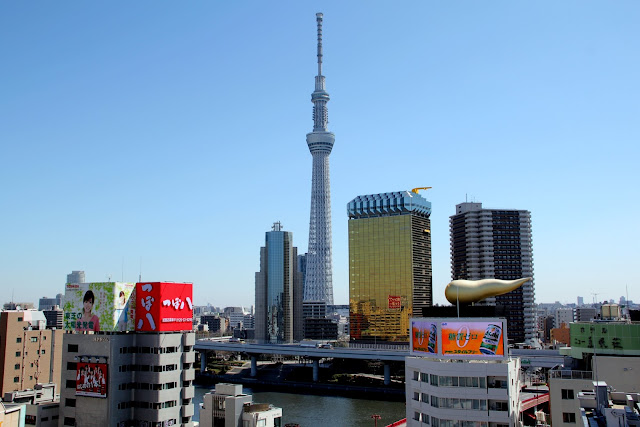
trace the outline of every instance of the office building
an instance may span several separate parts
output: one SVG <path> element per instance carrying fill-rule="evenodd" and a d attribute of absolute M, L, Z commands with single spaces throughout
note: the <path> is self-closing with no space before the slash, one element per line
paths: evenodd
<path fill-rule="evenodd" d="M 574 317 L 575 322 L 587 322 L 593 319 L 597 319 L 597 309 L 592 307 L 580 306 L 582 307 L 576 307 Z"/>
<path fill-rule="evenodd" d="M 509 280 L 533 276 L 532 236 L 531 231 L 531 215 L 527 210 L 483 209 L 481 203 L 461 203 L 456 206 L 456 214 L 450 217 L 451 257 L 452 279 L 477 280 L 491 278 Z M 510 341 L 516 343 L 525 342 L 536 337 L 534 298 L 534 283 L 533 279 L 517 289 L 506 294 L 483 300 L 482 304 L 506 306 Z"/>
<path fill-rule="evenodd" d="M 59 306 L 55 306 L 50 309 L 46 309 L 42 310 L 43 313 L 46 319 L 46 329 L 63 329 L 64 325 L 64 312 Z"/>
<path fill-rule="evenodd" d="M 580 401 L 580 395 L 596 389 L 599 383 L 604 382 L 625 400 L 626 394 L 640 394 L 640 323 L 624 321 L 599 321 L 589 322 L 574 322 L 569 325 L 571 340 L 570 347 L 562 348 L 560 353 L 565 356 L 565 365 L 574 367 L 550 370 L 548 376 L 551 410 L 551 425 L 556 426 L 582 425 L 582 413 L 581 408 L 585 408 Z M 607 403 L 610 398 L 606 396 L 599 404 Z M 618 420 L 624 422 L 624 418 Z"/>
<path fill-rule="evenodd" d="M 568 325 L 574 321 L 574 310 L 571 308 L 560 308 L 556 310 L 555 317 L 555 324 L 556 328 L 560 328 L 564 323 L 568 328 Z"/>
<path fill-rule="evenodd" d="M 120 426 L 138 425 L 157 426 L 167 425 L 192 426 L 194 386 L 195 334 L 191 332 L 120 332 L 70 333 L 64 334 L 64 351 L 62 359 L 62 386 L 60 396 L 60 411 L 61 425 L 103 426 L 108 419 L 109 425 Z"/>
<path fill-rule="evenodd" d="M 265 246 L 260 249 L 260 271 L 255 274 L 255 336 L 258 341 L 276 343 L 298 341 L 302 339 L 302 296 L 303 285 L 301 279 L 301 274 L 297 269 L 297 248 L 293 246 L 293 233 L 282 230 L 282 224 L 278 222 L 273 224 L 272 231 L 265 233 Z"/>
<path fill-rule="evenodd" d="M 46 329 L 46 320 L 43 312 L 32 310 L 25 311 L 3 311 L 0 315 L 0 375 L 0 391 L 3 395 L 10 392 L 32 389 L 39 383 L 53 383 L 60 386 L 60 366 L 63 330 Z"/>
<path fill-rule="evenodd" d="M 407 426 L 421 427 L 426 426 L 448 426 L 465 425 L 482 427 L 519 426 L 520 404 L 520 358 L 498 360 L 462 360 L 421 357 L 407 357 L 405 362 L 406 390 Z"/>
<path fill-rule="evenodd" d="M 55 298 L 43 297 L 39 299 L 38 310 L 42 311 L 45 310 L 50 310 L 54 307 L 57 306 L 61 307 L 62 305 L 62 294 L 57 294 Z"/>
<path fill-rule="evenodd" d="M 83 271 L 72 271 L 72 273 L 67 275 L 67 278 L 66 283 L 69 284 L 85 283 L 85 272 Z"/>
<path fill-rule="evenodd" d="M 359 196 L 348 203 L 349 263 L 349 299 L 350 333 L 352 341 L 377 341 L 407 342 L 409 338 L 409 320 L 411 316 L 422 316 L 422 309 L 432 305 L 432 278 L 430 224 L 431 203 L 417 193 L 417 188 L 415 192 L 403 191 Z"/>
<path fill-rule="evenodd" d="M 329 304 L 333 304 L 332 266 L 332 240 L 329 158 L 335 139 L 334 134 L 328 131 L 328 115 L 327 104 L 329 100 L 329 95 L 325 88 L 325 78 L 322 74 L 322 62 L 323 58 L 322 41 L 322 25 L 323 15 L 319 12 L 316 16 L 317 24 L 317 45 L 318 73 L 315 79 L 315 89 L 311 96 L 314 123 L 313 132 L 307 134 L 306 138 L 308 147 L 312 155 L 312 182 L 308 250 L 306 257 L 306 272 L 304 286 L 304 300 L 323 301 Z"/>

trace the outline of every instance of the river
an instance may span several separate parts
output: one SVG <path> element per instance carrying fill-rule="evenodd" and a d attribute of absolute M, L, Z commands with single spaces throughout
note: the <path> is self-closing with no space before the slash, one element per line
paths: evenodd
<path fill-rule="evenodd" d="M 355 427 L 374 427 L 374 421 L 370 416 L 377 413 L 382 418 L 377 422 L 378 427 L 386 426 L 405 417 L 405 403 L 358 399 L 340 397 L 268 392 L 253 392 L 250 388 L 244 387 L 244 393 L 253 395 L 253 402 L 258 403 L 269 403 L 283 409 L 283 426 L 287 423 L 297 423 L 302 427 L 336 426 Z M 209 387 L 200 387 L 196 386 L 194 400 L 194 421 L 199 421 L 199 405 L 203 399 L 203 395 L 209 391 Z"/>

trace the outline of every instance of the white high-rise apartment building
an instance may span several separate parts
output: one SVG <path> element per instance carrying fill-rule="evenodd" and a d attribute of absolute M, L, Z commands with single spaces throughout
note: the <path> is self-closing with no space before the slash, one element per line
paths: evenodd
<path fill-rule="evenodd" d="M 533 267 L 531 217 L 530 212 L 525 210 L 491 209 L 483 209 L 481 203 L 461 203 L 456 206 L 456 214 L 450 217 L 451 258 L 452 279 L 477 280 L 491 278 L 509 280 L 527 277 L 533 278 Z M 534 304 L 534 283 L 533 279 L 517 289 L 506 294 L 484 300 L 487 305 L 501 305 L 506 307 L 507 313 L 509 341 L 517 343 L 528 341 L 536 336 L 536 316 Z"/>

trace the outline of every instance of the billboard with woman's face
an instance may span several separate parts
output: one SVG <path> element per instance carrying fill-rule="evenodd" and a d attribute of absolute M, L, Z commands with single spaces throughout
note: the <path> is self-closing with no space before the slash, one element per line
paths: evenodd
<path fill-rule="evenodd" d="M 75 283 L 66 285 L 63 301 L 64 321 L 64 330 L 81 332 L 90 331 L 96 332 L 101 331 L 129 331 L 134 329 L 135 303 L 135 283 L 110 282 L 102 283 Z"/>

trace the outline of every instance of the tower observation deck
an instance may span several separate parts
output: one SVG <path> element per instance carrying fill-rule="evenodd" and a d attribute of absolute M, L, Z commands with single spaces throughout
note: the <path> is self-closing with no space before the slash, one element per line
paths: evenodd
<path fill-rule="evenodd" d="M 313 132 L 307 134 L 306 138 L 309 149 L 313 159 L 309 236 L 306 275 L 304 287 L 304 301 L 323 301 L 329 304 L 333 304 L 332 266 L 332 242 L 330 188 L 329 158 L 335 139 L 334 134 L 328 131 L 328 115 L 327 104 L 329 100 L 329 95 L 325 88 L 325 78 L 322 74 L 322 25 L 323 17 L 322 13 L 317 13 L 317 47 L 318 73 L 315 79 L 315 89 L 311 96 L 314 123 Z"/>

